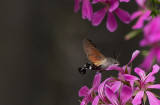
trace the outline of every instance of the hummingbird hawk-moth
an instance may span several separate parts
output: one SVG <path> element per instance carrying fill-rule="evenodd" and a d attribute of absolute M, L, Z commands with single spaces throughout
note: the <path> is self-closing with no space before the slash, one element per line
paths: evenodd
<path fill-rule="evenodd" d="M 92 42 L 92 41 L 87 39 L 83 39 L 82 43 L 83 49 L 89 61 L 89 63 L 86 63 L 84 66 L 84 67 L 79 68 L 79 72 L 82 74 L 85 74 L 87 69 L 89 69 L 96 70 L 100 72 L 103 71 L 111 65 L 119 65 L 119 61 L 118 63 L 117 59 L 114 59 L 110 57 L 105 57 L 96 47 Z"/>

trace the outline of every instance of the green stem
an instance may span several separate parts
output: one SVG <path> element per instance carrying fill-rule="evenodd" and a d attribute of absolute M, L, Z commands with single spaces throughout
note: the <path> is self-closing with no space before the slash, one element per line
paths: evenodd
<path fill-rule="evenodd" d="M 155 0 L 152 0 L 153 7 L 155 10 Z"/>
<path fill-rule="evenodd" d="M 152 16 L 152 17 L 157 16 L 159 14 L 159 10 L 156 9 L 156 0 L 152 0 L 151 3 L 152 1 L 152 14 L 151 12 Z"/>

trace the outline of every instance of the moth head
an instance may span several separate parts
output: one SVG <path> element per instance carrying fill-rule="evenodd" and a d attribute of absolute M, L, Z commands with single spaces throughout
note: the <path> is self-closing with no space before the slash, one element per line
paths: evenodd
<path fill-rule="evenodd" d="M 110 58 L 106 59 L 109 61 L 111 65 L 117 65 L 118 66 L 120 64 L 118 60 L 116 59 Z"/>

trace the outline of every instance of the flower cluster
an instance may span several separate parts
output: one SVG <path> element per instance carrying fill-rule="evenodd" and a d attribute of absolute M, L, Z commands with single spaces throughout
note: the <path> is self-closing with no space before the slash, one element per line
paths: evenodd
<path fill-rule="evenodd" d="M 155 17 L 145 26 L 143 30 L 144 34 L 144 38 L 140 41 L 140 46 L 149 46 L 147 45 L 151 46 L 151 50 L 150 51 L 142 63 L 141 66 L 142 67 L 147 70 L 148 69 L 150 68 L 153 62 L 154 58 L 156 58 L 157 62 L 160 63 L 160 16 L 157 16 Z"/>
<path fill-rule="evenodd" d="M 136 2 L 140 8 L 138 11 L 134 12 L 131 16 L 131 20 L 138 18 L 137 22 L 132 27 L 132 29 L 136 30 L 137 29 L 143 30 L 142 31 L 144 35 L 144 37 L 140 42 L 140 46 L 142 47 L 146 46 L 150 46 L 151 47 L 149 52 L 146 56 L 144 60 L 140 65 L 140 67 L 144 69 L 146 71 L 148 71 L 151 67 L 153 63 L 153 61 L 157 60 L 157 63 L 160 63 L 160 21 L 159 10 L 156 9 L 156 3 L 160 2 L 157 0 L 152 0 L 152 2 L 147 0 L 136 0 Z M 154 6 L 152 7 L 148 7 L 148 5 L 146 5 L 150 3 Z M 134 32 L 131 34 L 136 34 L 139 33 L 139 30 Z M 145 24 L 143 23 L 148 22 Z M 126 37 L 127 39 L 129 38 L 127 37 Z M 137 35 L 133 35 L 135 36 Z"/>
<path fill-rule="evenodd" d="M 93 83 L 92 88 L 89 89 L 87 86 L 84 86 L 80 89 L 79 94 L 80 97 L 84 97 L 83 98 L 81 102 L 81 105 L 87 105 L 90 101 L 92 104 L 93 105 L 124 105 L 129 104 L 138 105 L 142 104 L 142 98 L 144 103 L 144 105 L 148 97 L 150 105 L 160 105 L 160 101 L 155 94 L 150 91 L 150 89 L 160 89 L 160 84 L 154 84 L 155 80 L 154 74 L 156 74 L 159 70 L 160 68 L 156 63 L 153 67 L 152 71 L 146 75 L 146 74 L 143 69 L 138 68 L 138 67 L 134 69 L 134 72 L 139 75 L 139 77 L 132 75 L 131 74 L 131 69 L 129 66 L 130 64 L 136 57 L 140 52 L 137 50 L 132 55 L 132 57 L 129 63 L 126 65 L 122 67 L 117 67 L 119 66 L 112 65 L 105 70 L 118 70 L 119 72 L 118 77 L 110 77 L 101 82 L 101 73 L 97 73 L 95 76 Z"/>
<path fill-rule="evenodd" d="M 110 32 L 114 32 L 117 28 L 117 22 L 115 18 L 116 14 L 122 22 L 127 24 L 136 19 L 138 20 L 132 27 L 133 31 L 128 34 L 125 38 L 128 40 L 136 36 L 141 33 L 143 33 L 143 38 L 140 42 L 139 45 L 142 47 L 150 46 L 150 51 L 146 54 L 144 61 L 140 64 L 140 68 L 138 67 L 135 68 L 134 71 L 139 77 L 132 75 L 131 72 L 132 67 L 130 67 L 130 64 L 136 57 L 140 52 L 138 50 L 133 53 L 131 59 L 128 64 L 122 67 L 117 67 L 119 66 L 112 65 L 104 70 L 119 70 L 118 77 L 110 77 L 101 82 L 101 73 L 97 73 L 95 76 L 92 87 L 90 89 L 86 86 L 82 87 L 79 92 L 79 96 L 83 98 L 80 105 L 85 105 L 90 102 L 94 105 L 124 105 L 128 104 L 137 105 L 144 105 L 148 97 L 150 105 L 160 105 L 160 100 L 157 98 L 158 96 L 150 91 L 152 89 L 160 89 L 160 84 L 154 84 L 155 80 L 154 74 L 158 73 L 160 67 L 156 64 L 152 65 L 154 60 L 158 62 L 156 63 L 160 63 L 160 11 L 157 5 L 160 4 L 160 0 L 135 0 L 135 1 L 139 7 L 139 9 L 130 15 L 128 12 L 118 7 L 121 2 L 128 2 L 131 0 L 75 0 L 75 5 L 74 11 L 77 12 L 81 9 L 81 2 L 82 4 L 82 18 L 87 19 L 91 22 L 93 26 L 98 26 L 102 22 L 107 14 L 106 27 Z M 102 8 L 93 12 L 93 5 L 96 4 L 102 4 Z M 150 73 L 146 74 L 146 73 L 152 66 L 152 70 Z"/>
<path fill-rule="evenodd" d="M 121 1 L 117 0 L 92 0 L 92 2 L 91 4 L 90 0 L 73 0 L 75 1 L 74 10 L 76 12 L 80 9 L 80 5 L 82 1 L 82 17 L 83 19 L 87 19 L 92 22 L 93 27 L 94 26 L 98 26 L 101 23 L 104 18 L 106 14 L 108 15 L 106 24 L 106 28 L 111 32 L 114 32 L 117 28 L 117 23 L 115 18 L 114 13 L 118 16 L 121 21 L 127 24 L 130 22 L 131 18 L 129 13 L 120 8 L 119 7 L 119 3 L 122 2 L 129 2 L 129 0 L 119 0 Z M 99 3 L 103 4 L 103 7 L 99 10 L 98 10 L 95 12 L 93 12 L 92 4 L 98 4 Z"/>
<path fill-rule="evenodd" d="M 141 29 L 143 27 L 144 23 L 144 21 L 147 21 L 151 19 L 150 13 L 151 15 L 151 10 L 149 9 L 148 8 L 145 4 L 146 2 L 146 0 L 136 0 L 136 3 L 139 5 L 140 9 L 135 12 L 131 15 L 131 20 L 134 20 L 135 18 L 139 18 L 138 19 L 135 25 L 134 24 L 132 28 L 135 29 Z"/>

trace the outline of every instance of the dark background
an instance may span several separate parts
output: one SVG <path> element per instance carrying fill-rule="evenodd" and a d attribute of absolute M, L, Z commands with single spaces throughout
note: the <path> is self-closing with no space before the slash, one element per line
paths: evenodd
<path fill-rule="evenodd" d="M 95 72 L 93 71 L 88 71 L 86 75 L 80 75 L 77 68 L 88 62 L 82 48 L 82 39 L 87 38 L 91 39 L 98 47 L 102 51 L 104 55 L 113 57 L 114 51 L 121 54 L 119 61 L 121 64 L 121 66 L 127 64 L 129 61 L 133 52 L 137 49 L 141 49 L 138 44 L 141 38 L 139 37 L 126 42 L 124 39 L 124 35 L 130 31 L 133 24 L 133 22 L 129 25 L 123 24 L 117 17 L 118 24 L 118 28 L 116 32 L 110 33 L 105 27 L 106 17 L 101 25 L 97 27 L 93 27 L 89 21 L 81 19 L 81 11 L 75 14 L 73 11 L 73 1 L 57 0 L 1 0 L 0 31 L 0 105 L 79 105 L 79 100 L 82 99 L 78 97 L 78 92 L 81 87 L 85 85 L 91 87 Z M 122 3 L 121 5 L 123 9 L 128 11 L 131 13 L 137 9 L 137 6 L 133 0 L 129 3 Z M 111 75 L 115 75 L 118 73 L 112 71 L 110 72 L 108 71 L 103 73 L 103 80 Z M 138 65 L 142 60 L 140 55 L 133 63 L 134 67 Z"/>

